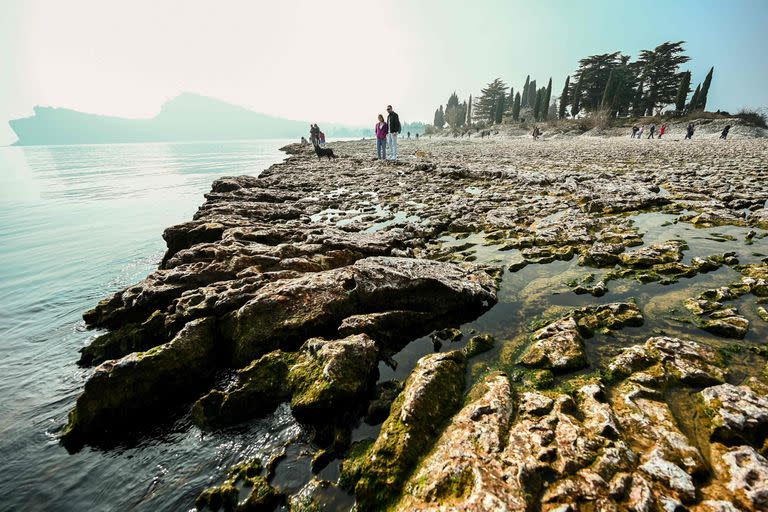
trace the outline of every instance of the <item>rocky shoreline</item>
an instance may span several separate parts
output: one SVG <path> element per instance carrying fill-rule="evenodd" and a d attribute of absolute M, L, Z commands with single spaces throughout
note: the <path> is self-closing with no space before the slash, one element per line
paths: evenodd
<path fill-rule="evenodd" d="M 355 496 L 357 510 L 683 510 L 706 511 L 757 510 L 768 508 L 768 352 L 764 346 L 768 333 L 768 209 L 768 143 L 763 140 L 693 141 L 582 138 L 537 141 L 501 136 L 490 140 L 403 141 L 399 163 L 373 161 L 370 141 L 335 143 L 336 161 L 322 161 L 299 144 L 284 148 L 290 157 L 259 175 L 218 179 L 191 221 L 164 230 L 168 249 L 157 272 L 104 300 L 83 315 L 88 326 L 107 330 L 81 351 L 80 365 L 94 367 L 61 435 L 67 449 L 105 445 L 170 418 L 187 416 L 205 432 L 253 420 L 288 402 L 295 418 L 313 431 L 312 469 L 315 475 L 335 459 L 342 467 L 338 482 L 313 477 L 301 495 L 288 495 L 271 484 L 277 457 L 246 461 L 231 469 L 220 485 L 201 491 L 198 509 L 253 510 L 312 510 L 323 505 L 311 490 L 332 487 Z M 521 291 L 512 281 L 531 269 L 550 275 L 543 290 L 518 299 L 520 319 L 500 319 L 503 329 L 469 329 Z M 407 380 L 380 380 L 380 367 L 398 365 L 396 356 L 414 341 L 429 336 L 435 349 L 406 370 Z M 352 430 L 362 419 L 378 428 L 375 438 L 353 442 Z M 661 309 L 652 299 L 667 286 L 680 298 Z M 674 220 L 646 230 L 639 218 L 644 214 Z M 708 236 L 680 238 L 678 226 L 697 228 Z M 569 305 L 549 304 L 555 282 Z M 722 250 L 711 251 L 713 237 Z"/>

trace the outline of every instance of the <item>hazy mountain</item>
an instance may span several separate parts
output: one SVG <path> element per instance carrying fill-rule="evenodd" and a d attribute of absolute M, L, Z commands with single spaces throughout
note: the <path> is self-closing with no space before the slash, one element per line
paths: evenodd
<path fill-rule="evenodd" d="M 308 137 L 309 122 L 288 120 L 254 112 L 245 108 L 212 98 L 189 93 L 184 93 L 165 103 L 155 117 L 148 119 L 131 119 L 85 113 L 68 109 L 36 106 L 33 116 L 9 121 L 18 138 L 17 145 L 105 143 L 250 139 L 261 138 L 297 138 L 303 135 Z M 372 130 L 368 128 L 321 124 L 321 129 L 329 136 L 345 137 L 370 136 Z"/>

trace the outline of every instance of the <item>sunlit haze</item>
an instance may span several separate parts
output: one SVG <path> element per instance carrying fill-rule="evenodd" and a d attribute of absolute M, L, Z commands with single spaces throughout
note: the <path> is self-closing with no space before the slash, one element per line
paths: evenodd
<path fill-rule="evenodd" d="M 134 117 L 152 117 L 163 102 L 184 91 L 200 93 L 284 118 L 368 125 L 391 102 L 406 121 L 430 121 L 437 105 L 444 102 L 454 89 L 464 98 L 498 75 L 517 88 L 529 73 L 543 83 L 551 75 L 558 91 L 566 75 L 576 68 L 578 59 L 590 54 L 621 50 L 632 55 L 667 40 L 685 40 L 695 84 L 713 64 L 717 73 L 709 95 L 712 110 L 768 105 L 768 68 L 761 61 L 768 42 L 764 29 L 768 14 L 768 3 L 759 1 L 598 2 L 436 1 L 358 1 L 225 2 L 134 0 L 130 2 L 74 0 L 56 1 L 0 0 L 0 58 L 4 67 L 0 87 L 0 144 L 14 141 L 7 119 L 29 115 L 34 105 L 66 107 L 89 112 Z"/>

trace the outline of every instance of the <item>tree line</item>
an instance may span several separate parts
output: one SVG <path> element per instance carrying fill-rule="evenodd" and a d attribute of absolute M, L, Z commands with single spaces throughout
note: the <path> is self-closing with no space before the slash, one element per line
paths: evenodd
<path fill-rule="evenodd" d="M 642 50 L 634 62 L 628 55 L 617 52 L 589 56 L 579 60 L 577 70 L 565 79 L 562 91 L 556 102 L 552 99 L 552 78 L 548 80 L 547 85 L 539 87 L 536 80 L 528 75 L 521 90 L 516 91 L 500 78 L 495 79 L 483 88 L 478 96 L 461 102 L 454 91 L 444 108 L 441 104 L 434 114 L 434 126 L 441 129 L 446 125 L 456 129 L 479 122 L 490 123 L 501 123 L 505 116 L 515 121 L 530 119 L 538 121 L 576 117 L 581 113 L 605 112 L 611 116 L 643 116 L 657 114 L 669 106 L 674 104 L 674 115 L 680 115 L 705 110 L 714 69 L 710 69 L 703 82 L 699 84 L 688 101 L 691 88 L 691 71 L 680 71 L 681 66 L 691 59 L 685 54 L 684 41 L 672 42 L 668 41 L 651 50 Z"/>

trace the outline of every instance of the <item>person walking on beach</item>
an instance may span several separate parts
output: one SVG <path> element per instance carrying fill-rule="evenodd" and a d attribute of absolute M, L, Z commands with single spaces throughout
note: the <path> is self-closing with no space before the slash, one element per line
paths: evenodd
<path fill-rule="evenodd" d="M 659 137 L 657 138 L 661 139 L 664 134 L 665 134 L 667 126 L 666 122 L 665 124 L 662 124 L 660 128 Z"/>
<path fill-rule="evenodd" d="M 387 142 L 390 148 L 390 160 L 397 160 L 397 137 L 401 130 L 401 126 L 398 114 L 394 112 L 392 106 L 388 104 L 387 109 L 388 114 L 386 122 L 388 127 Z"/>
<path fill-rule="evenodd" d="M 324 145 L 326 141 L 325 135 L 324 132 L 320 131 L 319 132 L 318 136 L 319 140 L 319 144 L 322 145 Z M 319 128 L 318 129 L 319 131 Z"/>
<path fill-rule="evenodd" d="M 644 131 L 644 127 L 640 125 L 637 136 L 638 139 L 642 139 L 642 136 Z"/>
<path fill-rule="evenodd" d="M 375 126 L 376 141 L 377 149 L 377 159 L 382 160 L 386 158 L 386 148 L 388 133 L 388 124 L 384 121 L 384 117 L 380 114 L 378 116 L 378 121 Z"/>
<path fill-rule="evenodd" d="M 539 130 L 538 126 L 534 126 L 532 133 L 534 140 L 537 140 L 541 133 L 540 128 Z"/>
<path fill-rule="evenodd" d="M 692 139 L 695 130 L 694 125 L 693 123 L 689 123 L 689 125 L 687 126 L 685 139 Z"/>
<path fill-rule="evenodd" d="M 411 135 L 410 131 L 408 131 L 407 134 L 407 138 L 410 139 Z"/>
<path fill-rule="evenodd" d="M 639 130 L 639 128 L 636 124 L 632 127 L 632 131 L 631 138 L 633 138 L 633 139 L 637 137 L 637 134 Z"/>
<path fill-rule="evenodd" d="M 649 130 L 649 134 L 648 138 L 650 139 L 654 139 L 655 137 L 656 124 L 651 124 Z"/>
<path fill-rule="evenodd" d="M 720 137 L 720 139 L 724 139 L 723 140 L 727 139 L 731 125 L 726 125 L 722 131 Z"/>

